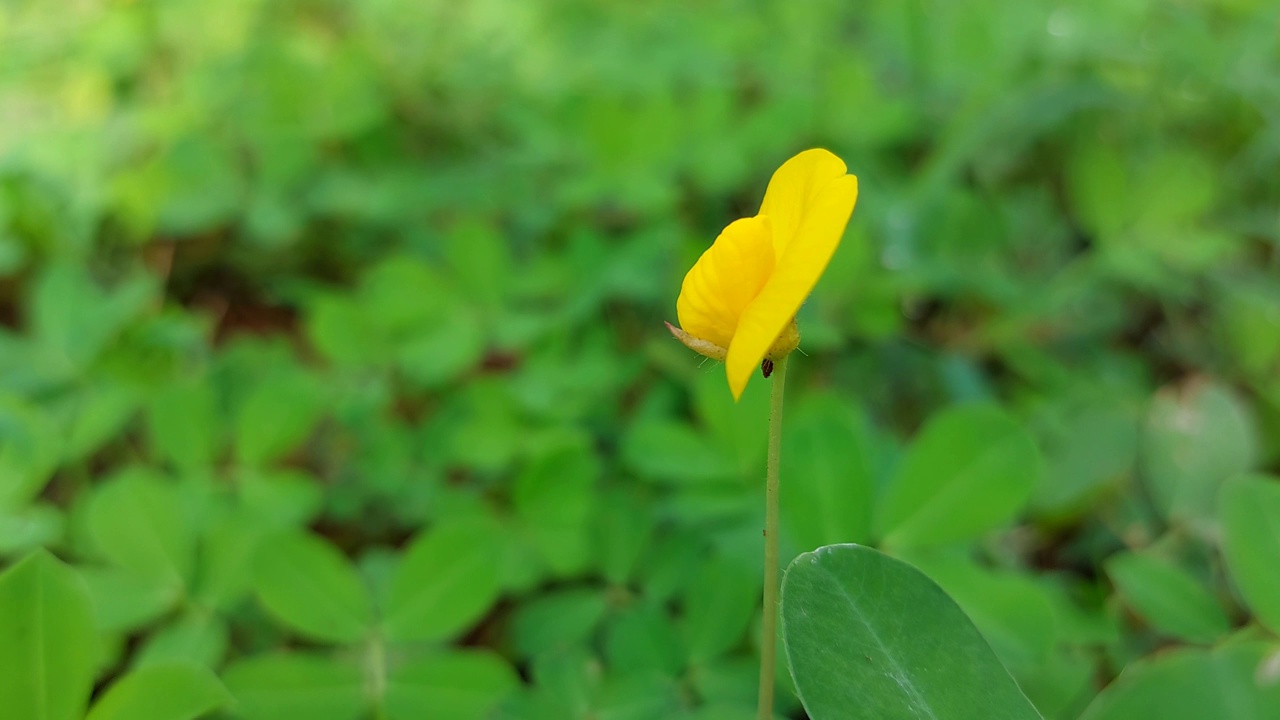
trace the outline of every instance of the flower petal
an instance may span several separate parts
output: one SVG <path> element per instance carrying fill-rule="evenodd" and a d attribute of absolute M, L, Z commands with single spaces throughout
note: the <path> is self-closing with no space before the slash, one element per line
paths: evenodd
<path fill-rule="evenodd" d="M 759 214 L 769 216 L 773 223 L 775 257 L 781 258 L 789 244 L 799 230 L 801 222 L 828 182 L 847 174 L 847 167 L 839 157 L 824 149 L 811 149 L 798 154 L 787 161 L 775 171 L 768 186 Z"/>
<path fill-rule="evenodd" d="M 841 239 L 856 202 L 858 191 L 857 177 L 850 175 L 843 175 L 825 182 L 820 190 L 809 199 L 794 236 L 787 245 L 785 254 L 779 258 L 773 274 L 750 305 L 742 312 L 726 358 L 726 369 L 731 390 L 736 398 L 740 396 L 749 379 L 775 341 L 791 321 L 824 272 Z"/>
<path fill-rule="evenodd" d="M 677 314 L 680 325 L 685 333 L 723 348 L 729 347 L 743 312 L 754 299 L 771 276 L 775 267 L 770 219 L 766 217 L 757 216 L 738 220 L 727 226 L 686 275 L 677 302 Z"/>

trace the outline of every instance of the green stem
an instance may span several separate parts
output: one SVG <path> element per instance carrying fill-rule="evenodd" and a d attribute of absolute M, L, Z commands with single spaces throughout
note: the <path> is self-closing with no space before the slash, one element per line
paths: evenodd
<path fill-rule="evenodd" d="M 374 720 L 389 720 L 385 704 L 385 697 L 387 686 L 387 674 L 386 647 L 384 641 L 380 634 L 370 639 L 366 655 L 366 678 L 374 703 Z"/>
<path fill-rule="evenodd" d="M 773 709 L 779 579 L 778 541 L 779 535 L 779 463 L 784 389 L 787 359 L 783 357 L 775 362 L 772 374 L 771 399 L 766 488 L 765 563 L 758 719 L 771 720 Z"/>

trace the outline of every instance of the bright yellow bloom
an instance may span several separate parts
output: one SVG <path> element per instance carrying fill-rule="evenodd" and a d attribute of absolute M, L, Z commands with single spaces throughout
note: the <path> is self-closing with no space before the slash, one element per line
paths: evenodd
<path fill-rule="evenodd" d="M 846 164 L 827 150 L 815 149 L 800 153 L 783 164 L 772 176 L 758 215 L 736 221 L 727 226 L 684 278 L 676 308 L 681 328 L 668 326 L 679 340 L 701 354 L 725 362 L 729 385 L 736 401 L 756 368 L 766 359 L 779 360 L 797 347 L 800 338 L 795 323 L 796 313 L 818 281 L 839 244 L 857 199 L 857 177 L 847 174 Z"/>

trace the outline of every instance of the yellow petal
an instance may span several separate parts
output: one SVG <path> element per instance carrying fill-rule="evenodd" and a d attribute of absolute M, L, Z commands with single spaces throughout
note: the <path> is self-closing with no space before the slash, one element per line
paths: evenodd
<path fill-rule="evenodd" d="M 770 220 L 765 216 L 736 220 L 724 229 L 710 248 L 706 250 L 684 279 L 677 303 L 677 314 L 680 325 L 685 333 L 723 348 L 730 346 L 742 314 L 771 276 L 775 267 Z"/>
<path fill-rule="evenodd" d="M 846 175 L 847 169 L 845 163 L 839 158 L 825 149 L 811 149 L 798 154 L 787 161 L 775 171 L 768 186 L 759 214 L 769 216 L 773 224 L 775 257 L 781 258 L 790 242 L 796 235 L 807 212 L 830 181 Z"/>
<path fill-rule="evenodd" d="M 741 315 L 726 358 L 726 369 L 731 390 L 736 398 L 740 396 L 749 379 L 775 341 L 791 321 L 824 272 L 841 239 L 857 198 L 858 185 L 856 176 L 843 175 L 826 180 L 816 192 L 786 195 L 794 199 L 803 198 L 805 203 L 796 228 L 767 283 Z M 781 196 L 775 196 L 775 202 L 781 202 Z"/>

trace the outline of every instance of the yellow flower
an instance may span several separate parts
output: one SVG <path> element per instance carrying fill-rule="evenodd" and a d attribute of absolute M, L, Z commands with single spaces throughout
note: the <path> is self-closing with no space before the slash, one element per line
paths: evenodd
<path fill-rule="evenodd" d="M 800 153 L 786 162 L 773 174 L 758 215 L 730 223 L 685 276 L 676 306 L 680 329 L 667 324 L 672 333 L 690 348 L 706 356 L 725 362 L 728 382 L 736 401 L 740 397 L 753 371 L 765 360 L 779 360 L 798 346 L 799 338 L 795 315 L 823 273 L 838 246 L 857 199 L 857 177 L 847 174 L 846 164 L 827 150 L 813 149 Z"/>

